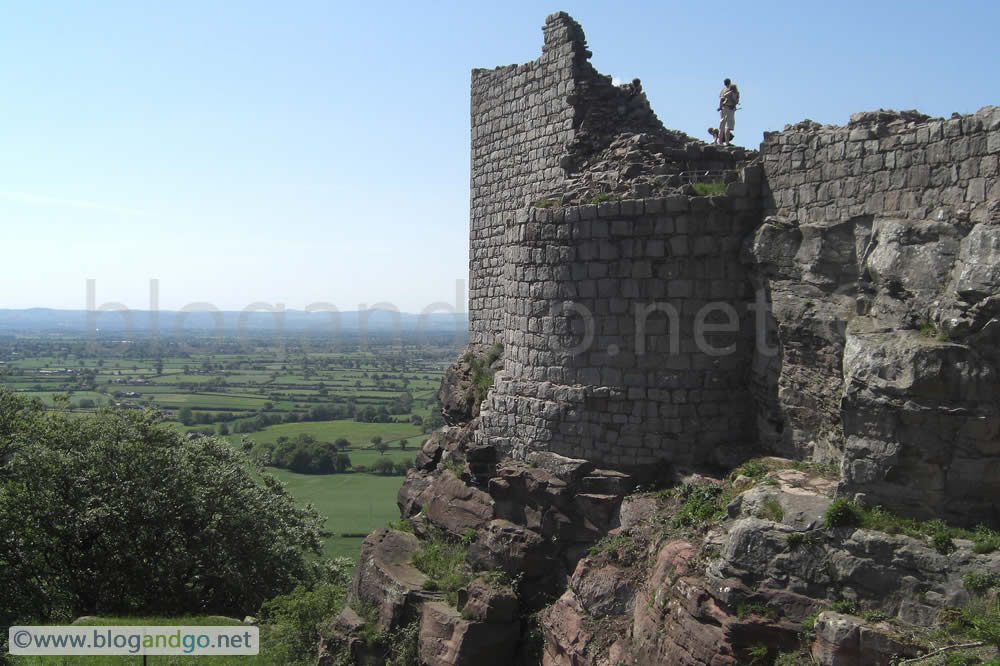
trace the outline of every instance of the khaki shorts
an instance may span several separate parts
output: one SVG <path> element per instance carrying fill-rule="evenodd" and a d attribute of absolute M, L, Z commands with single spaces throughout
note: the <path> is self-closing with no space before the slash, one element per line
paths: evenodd
<path fill-rule="evenodd" d="M 720 111 L 720 131 L 724 129 L 727 130 L 733 130 L 735 125 L 735 109 L 723 108 Z"/>

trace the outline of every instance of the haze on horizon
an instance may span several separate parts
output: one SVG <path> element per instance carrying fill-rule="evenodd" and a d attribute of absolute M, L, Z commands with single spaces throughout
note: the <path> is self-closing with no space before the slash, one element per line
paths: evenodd
<path fill-rule="evenodd" d="M 96 304 L 117 301 L 137 310 L 150 308 L 150 279 L 159 280 L 158 307 L 170 310 L 201 301 L 232 311 L 260 301 L 298 310 L 321 301 L 349 311 L 387 301 L 405 312 L 422 312 L 430 303 L 463 301 L 468 262 L 469 71 L 538 58 L 545 13 L 564 9 L 584 26 L 596 68 L 623 81 L 638 77 L 663 124 L 704 140 L 706 127 L 716 123 L 715 104 L 723 76 L 740 83 L 743 109 L 737 113 L 737 143 L 756 148 L 763 133 L 806 118 L 843 125 L 855 110 L 915 108 L 933 116 L 967 113 L 996 102 L 992 50 L 1000 9 L 996 3 L 842 2 L 835 7 L 786 2 L 740 4 L 724 11 L 711 3 L 571 2 L 545 8 L 527 1 L 478 8 L 450 2 L 428 6 L 396 3 L 376 8 L 305 1 L 288 4 L 250 2 L 240 9 L 183 1 L 155 7 L 112 1 L 86 7 L 22 2 L 6 8 L 0 31 L 0 78 L 5 82 L 0 137 L 7 159 L 0 161 L 0 308 L 86 308 L 88 279 L 94 279 Z"/>

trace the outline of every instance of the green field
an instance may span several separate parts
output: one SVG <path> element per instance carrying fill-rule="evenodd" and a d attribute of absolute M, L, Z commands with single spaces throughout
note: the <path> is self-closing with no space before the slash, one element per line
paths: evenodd
<path fill-rule="evenodd" d="M 280 436 L 287 436 L 290 440 L 301 434 L 310 434 L 318 440 L 332 442 L 339 438 L 345 438 L 352 444 L 352 448 L 368 447 L 372 437 L 379 436 L 391 444 L 405 438 L 411 440 L 411 446 L 422 444 L 424 435 L 420 427 L 407 423 L 366 423 L 349 420 L 327 421 L 274 425 L 257 432 L 246 434 L 248 438 L 260 443 L 275 443 Z M 236 443 L 241 441 L 240 435 L 228 435 L 227 440 Z"/>
<path fill-rule="evenodd" d="M 79 407 L 80 400 L 90 400 L 102 407 L 158 409 L 179 430 L 219 433 L 224 424 L 229 442 L 240 447 L 244 437 L 256 443 L 276 443 L 279 437 L 295 438 L 306 433 L 322 443 L 345 438 L 352 444 L 346 452 L 353 466 L 371 467 L 379 458 L 399 462 L 413 459 L 431 431 L 441 424 L 435 395 L 443 372 L 458 354 L 457 346 L 421 347 L 394 344 L 359 346 L 316 343 L 308 351 L 263 340 L 247 346 L 232 340 L 202 339 L 188 341 L 185 351 L 180 344 L 91 346 L 74 340 L 21 339 L 0 347 L 0 382 L 55 407 L 55 395 L 69 393 L 70 406 L 83 417 L 90 411 Z M 335 533 L 325 544 L 326 555 L 343 555 L 357 560 L 361 539 L 338 536 L 344 533 L 365 533 L 399 517 L 394 499 L 404 477 L 353 473 L 329 475 L 306 475 L 269 467 L 300 503 L 312 503 L 328 520 L 327 529 Z M 311 420 L 316 409 L 349 410 L 346 418 Z M 376 435 L 390 446 L 384 455 L 370 447 Z M 361 411 L 380 410 L 377 419 L 362 418 Z M 402 439 L 409 441 L 406 451 L 398 447 Z M 179 422 L 186 411 L 187 423 Z"/>
<path fill-rule="evenodd" d="M 326 541 L 324 554 L 329 557 L 344 556 L 358 561 L 362 537 L 342 537 L 344 533 L 367 533 L 399 517 L 399 511 L 395 502 L 397 493 L 405 477 L 397 476 L 384 477 L 367 474 L 303 475 L 280 469 L 271 468 L 270 472 L 284 483 L 291 494 L 302 504 L 312 503 L 320 514 L 327 517 L 326 529 L 335 534 Z"/>

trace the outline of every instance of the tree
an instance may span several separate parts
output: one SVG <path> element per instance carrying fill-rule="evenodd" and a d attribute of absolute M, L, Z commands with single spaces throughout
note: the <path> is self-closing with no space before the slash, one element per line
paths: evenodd
<path fill-rule="evenodd" d="M 377 474 L 384 475 L 392 475 L 394 472 L 394 464 L 391 460 L 385 459 L 378 459 L 372 466 L 372 471 Z"/>
<path fill-rule="evenodd" d="M 179 412 L 179 419 L 183 425 L 190 426 L 194 424 L 194 416 L 192 411 L 190 407 L 184 406 Z"/>
<path fill-rule="evenodd" d="M 383 438 L 380 436 L 376 435 L 376 436 L 371 437 L 370 442 L 377 447 L 377 446 L 383 442 Z"/>
<path fill-rule="evenodd" d="M 305 556 L 307 552 L 320 553 L 323 520 L 314 510 L 299 508 L 278 480 L 265 472 L 252 473 L 245 454 L 214 437 L 189 439 L 162 423 L 154 411 L 104 410 L 83 419 L 48 410 L 0 387 L 0 503 L 0 587 L 7 594 L 0 610 L 0 625 L 29 620 L 43 622 L 87 614 L 177 614 L 190 611 L 236 614 L 258 608 L 263 600 L 286 592 L 310 578 L 312 569 Z"/>
<path fill-rule="evenodd" d="M 399 443 L 400 448 L 401 450 L 405 450 L 408 445 L 408 440 L 406 439 L 401 439 Z"/>
<path fill-rule="evenodd" d="M 374 445 L 374 448 L 381 454 L 379 455 L 384 455 L 386 451 L 387 451 L 389 447 L 387 443 L 382 441 L 380 441 Z"/>
<path fill-rule="evenodd" d="M 337 448 L 342 451 L 349 449 L 351 445 L 349 441 L 345 438 L 341 437 L 336 439 L 334 443 Z"/>
<path fill-rule="evenodd" d="M 339 453 L 334 458 L 334 468 L 336 472 L 341 473 L 347 472 L 352 466 L 349 456 L 343 453 Z"/>
<path fill-rule="evenodd" d="M 225 436 L 229 434 L 229 428 L 227 424 L 223 422 L 219 424 L 218 429 L 218 434 L 221 436 Z"/>

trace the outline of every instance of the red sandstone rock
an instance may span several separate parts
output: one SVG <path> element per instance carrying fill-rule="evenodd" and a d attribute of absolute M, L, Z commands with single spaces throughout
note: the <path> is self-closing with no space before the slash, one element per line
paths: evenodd
<path fill-rule="evenodd" d="M 378 625 L 381 630 L 388 631 L 406 623 L 416 617 L 420 604 L 434 596 L 422 591 L 421 586 L 428 577 L 410 564 L 412 557 L 419 547 L 417 538 L 411 534 L 382 528 L 372 533 L 363 541 L 359 564 L 356 570 L 350 593 L 350 600 L 357 599 L 375 606 L 378 611 Z"/>
<path fill-rule="evenodd" d="M 457 610 L 443 602 L 433 602 L 424 605 L 419 636 L 419 656 L 421 663 L 431 666 L 506 666 L 512 664 L 519 633 L 519 622 L 491 624 L 464 620 Z"/>

